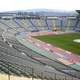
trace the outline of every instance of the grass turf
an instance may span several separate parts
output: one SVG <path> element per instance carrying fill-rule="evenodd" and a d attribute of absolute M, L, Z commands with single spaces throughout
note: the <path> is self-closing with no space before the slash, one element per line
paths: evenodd
<path fill-rule="evenodd" d="M 80 55 L 80 43 L 73 42 L 74 39 L 80 39 L 80 33 L 70 33 L 66 34 L 55 35 L 51 35 L 37 36 L 33 37 L 36 38 L 40 40 L 48 43 L 61 48 L 74 53 L 75 54 Z"/>

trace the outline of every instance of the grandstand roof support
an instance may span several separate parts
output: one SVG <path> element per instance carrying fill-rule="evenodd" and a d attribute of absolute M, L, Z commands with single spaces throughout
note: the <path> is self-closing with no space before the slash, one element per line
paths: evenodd
<path fill-rule="evenodd" d="M 79 20 L 79 14 L 76 18 L 76 22 L 73 28 L 74 32 L 78 26 Z"/>
<path fill-rule="evenodd" d="M 79 21 L 80 17 L 80 10 L 76 10 L 76 11 L 78 14 L 78 16 L 76 18 L 76 23 L 73 28 L 73 30 L 77 30 L 75 29 L 78 28 Z"/>
<path fill-rule="evenodd" d="M 45 19 L 46 26 L 48 29 L 49 31 L 50 29 L 50 28 L 48 24 L 47 19 Z"/>
<path fill-rule="evenodd" d="M 60 28 L 62 32 L 63 26 L 63 20 L 61 18 L 60 23 Z"/>

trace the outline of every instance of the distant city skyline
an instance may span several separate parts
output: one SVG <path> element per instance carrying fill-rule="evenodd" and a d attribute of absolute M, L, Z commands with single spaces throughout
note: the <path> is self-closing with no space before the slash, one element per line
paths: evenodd
<path fill-rule="evenodd" d="M 69 11 L 73 11 L 77 9 L 80 9 L 80 0 L 0 0 L 0 12 L 4 11 L 8 11 L 21 10 L 34 9 L 39 9 L 37 8 L 44 9 L 42 8 L 47 9 L 53 9 L 60 10 Z"/>

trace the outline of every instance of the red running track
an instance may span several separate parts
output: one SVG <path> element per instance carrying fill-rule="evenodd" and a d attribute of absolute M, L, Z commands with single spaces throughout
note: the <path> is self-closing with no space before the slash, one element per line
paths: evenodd
<path fill-rule="evenodd" d="M 62 49 L 51 45 L 52 45 L 41 41 L 30 36 L 38 36 L 38 35 L 50 35 L 51 34 L 55 35 L 55 34 L 59 34 L 56 32 L 56 33 L 53 32 L 35 32 L 35 33 L 30 33 L 26 35 L 25 40 L 29 42 L 35 46 L 45 50 L 45 51 L 48 51 L 49 53 L 53 54 L 53 56 L 56 55 L 58 58 L 57 58 L 58 61 L 62 62 L 62 63 L 67 65 L 75 64 L 76 62 L 80 62 L 80 57 L 76 55 L 73 54 L 74 54 L 68 51 Z M 60 34 L 60 33 L 59 33 Z"/>

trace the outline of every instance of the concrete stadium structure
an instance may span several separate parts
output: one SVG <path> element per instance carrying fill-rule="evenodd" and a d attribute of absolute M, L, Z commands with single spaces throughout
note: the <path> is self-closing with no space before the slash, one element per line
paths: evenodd
<path fill-rule="evenodd" d="M 53 33 L 70 32 L 80 31 L 79 20 L 79 14 L 77 12 L 73 13 L 69 13 L 67 14 L 59 13 L 62 15 L 57 15 L 49 16 L 51 15 L 46 15 L 38 14 L 40 13 L 35 14 L 31 12 L 10 12 L 6 13 L 0 13 L 0 80 L 80 80 L 80 64 L 76 69 L 75 67 L 77 66 L 71 67 L 67 65 L 61 64 L 61 63 L 57 61 L 53 58 L 53 60 L 43 55 L 38 53 L 38 52 L 33 50 L 32 48 L 28 47 L 29 45 L 26 47 L 26 46 L 21 44 L 19 41 L 19 39 L 22 43 L 21 39 L 22 41 L 21 37 L 25 38 L 24 34 L 30 34 L 38 32 L 46 34 Z M 47 55 L 50 56 L 51 58 L 51 55 Z M 45 54 L 47 53 L 46 51 Z M 30 37 L 29 35 L 28 37 Z"/>

